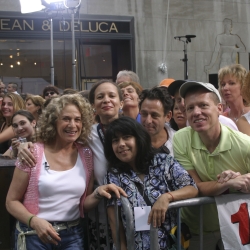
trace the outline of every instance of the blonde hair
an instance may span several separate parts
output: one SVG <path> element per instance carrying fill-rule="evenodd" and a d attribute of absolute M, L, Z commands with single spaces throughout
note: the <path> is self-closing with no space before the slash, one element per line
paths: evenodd
<path fill-rule="evenodd" d="M 77 141 L 85 144 L 90 133 L 93 122 L 93 113 L 91 105 L 81 95 L 77 94 L 70 94 L 62 96 L 53 98 L 46 108 L 43 110 L 42 114 L 39 119 L 38 124 L 39 128 L 38 135 L 38 139 L 42 140 L 45 143 L 50 143 L 56 139 L 57 133 L 56 128 L 56 124 L 61 113 L 64 108 L 68 105 L 75 105 L 78 109 L 81 114 L 82 130 L 80 135 Z"/>
<path fill-rule="evenodd" d="M 220 69 L 218 73 L 219 85 L 219 89 L 221 89 L 221 84 L 223 80 L 224 77 L 228 75 L 231 75 L 237 79 L 240 82 L 241 88 L 244 82 L 245 78 L 245 77 L 247 73 L 246 69 L 241 65 L 239 64 L 233 64 L 224 67 Z"/>
<path fill-rule="evenodd" d="M 247 103 L 250 104 L 250 71 L 249 71 L 246 76 L 242 87 L 241 93 L 244 99 L 244 101 L 245 99 Z"/>
<path fill-rule="evenodd" d="M 13 107 L 13 114 L 21 109 L 25 109 L 25 103 L 21 96 L 17 94 L 10 92 L 6 93 L 3 97 L 3 100 L 7 97 L 11 99 Z M 5 117 L 2 115 L 2 111 L 1 113 L 0 121 L 1 119 L 1 121 L 5 121 Z"/>

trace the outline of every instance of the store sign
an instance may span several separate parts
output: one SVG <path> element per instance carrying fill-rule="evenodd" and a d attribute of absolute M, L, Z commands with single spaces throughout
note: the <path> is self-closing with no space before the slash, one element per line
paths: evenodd
<path fill-rule="evenodd" d="M 73 28 L 77 32 L 103 33 L 130 33 L 130 29 L 129 22 L 123 22 L 101 21 L 95 21 L 75 20 L 74 25 L 71 25 L 71 21 L 69 20 L 62 21 L 57 19 L 55 21 L 53 18 L 53 32 L 71 32 Z M 0 31 L 9 31 L 28 32 L 37 31 L 46 32 L 50 31 L 50 21 L 47 19 L 27 19 L 17 18 L 19 19 L 11 18 L 0 18 Z"/>

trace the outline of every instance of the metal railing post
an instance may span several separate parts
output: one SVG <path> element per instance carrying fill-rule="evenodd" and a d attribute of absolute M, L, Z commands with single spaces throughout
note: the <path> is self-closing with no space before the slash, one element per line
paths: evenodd
<path fill-rule="evenodd" d="M 200 229 L 199 227 L 200 231 L 200 250 L 203 250 L 203 207 L 201 204 L 200 209 Z"/>
<path fill-rule="evenodd" d="M 177 250 L 181 250 L 181 209 L 179 208 L 177 208 Z"/>

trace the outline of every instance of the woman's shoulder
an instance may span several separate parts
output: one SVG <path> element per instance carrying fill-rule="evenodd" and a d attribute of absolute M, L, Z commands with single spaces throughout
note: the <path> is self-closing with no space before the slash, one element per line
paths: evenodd
<path fill-rule="evenodd" d="M 162 153 L 156 153 L 153 158 L 153 165 L 165 164 L 168 163 L 166 164 L 171 164 L 173 162 L 173 158 L 170 154 Z"/>

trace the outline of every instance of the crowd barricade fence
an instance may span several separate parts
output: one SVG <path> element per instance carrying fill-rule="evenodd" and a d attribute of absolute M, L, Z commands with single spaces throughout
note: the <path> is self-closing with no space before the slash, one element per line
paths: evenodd
<path fill-rule="evenodd" d="M 173 202 L 171 202 L 168 209 L 177 209 L 177 250 L 181 250 L 181 207 L 197 206 L 201 207 L 200 208 L 200 215 L 199 213 L 200 221 L 199 230 L 200 230 L 199 234 L 200 238 L 200 250 L 203 250 L 203 205 L 215 203 L 214 197 L 199 197 Z M 133 212 L 129 202 L 126 197 L 121 196 L 120 198 L 126 220 L 126 224 L 127 228 L 126 228 L 127 250 L 134 250 L 135 248 L 134 227 L 134 223 Z M 150 228 L 150 250 L 158 250 L 158 230 L 151 225 Z M 115 202 L 115 211 L 116 233 L 116 250 L 120 250 L 121 248 L 120 244 L 119 225 L 120 220 L 119 219 L 118 206 Z M 106 238 L 107 242 L 109 242 L 108 218 L 106 213 L 105 215 L 106 226 L 105 230 Z M 97 234 L 98 245 L 97 250 L 100 250 L 100 237 L 99 239 L 100 231 L 97 223 Z M 95 209 L 95 213 L 96 221 L 99 221 L 98 209 Z M 109 244 L 107 244 L 107 249 L 110 250 Z M 106 200 L 104 203 L 106 209 Z M 88 238 L 89 241 L 89 235 Z"/>

